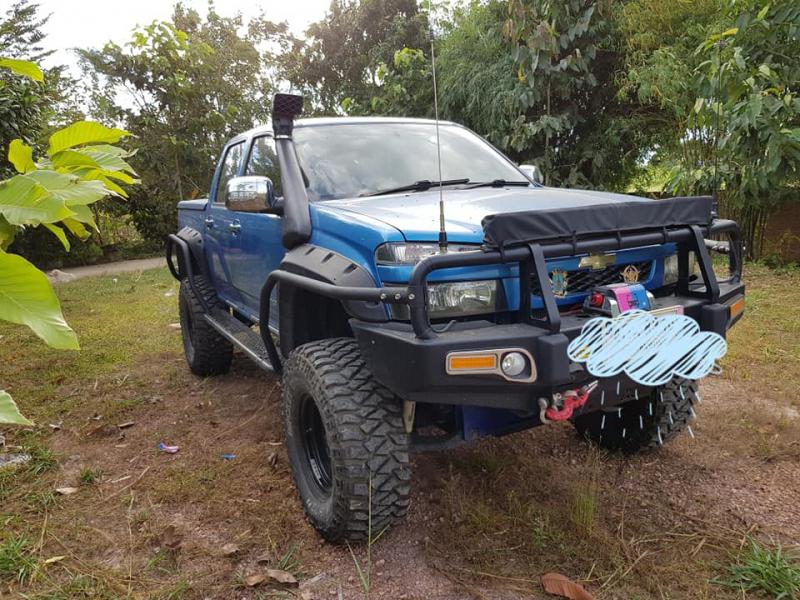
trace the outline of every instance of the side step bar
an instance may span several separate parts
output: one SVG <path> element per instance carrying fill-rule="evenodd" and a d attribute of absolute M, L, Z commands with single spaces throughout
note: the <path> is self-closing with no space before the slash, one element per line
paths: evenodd
<path fill-rule="evenodd" d="M 256 332 L 227 312 L 219 309 L 214 309 L 209 313 L 203 314 L 206 321 L 223 336 L 253 359 L 259 367 L 268 372 L 274 373 L 275 369 L 270 362 L 267 350 L 260 335 Z"/>

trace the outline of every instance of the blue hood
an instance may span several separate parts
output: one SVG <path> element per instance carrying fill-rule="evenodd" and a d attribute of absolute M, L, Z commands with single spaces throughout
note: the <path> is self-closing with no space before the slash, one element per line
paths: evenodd
<path fill-rule="evenodd" d="M 483 240 L 482 219 L 490 214 L 578 207 L 633 201 L 651 202 L 646 198 L 611 193 L 532 186 L 528 188 L 511 187 L 507 188 L 444 189 L 445 212 L 447 233 L 449 241 L 479 243 Z M 408 241 L 436 241 L 439 228 L 439 190 L 353 199 L 325 201 L 324 207 L 352 212 L 378 220 L 399 230 Z"/>

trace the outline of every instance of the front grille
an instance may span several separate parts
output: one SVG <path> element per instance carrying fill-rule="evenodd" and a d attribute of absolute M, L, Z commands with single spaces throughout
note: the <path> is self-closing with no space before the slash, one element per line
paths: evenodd
<path fill-rule="evenodd" d="M 633 263 L 617 264 L 598 270 L 593 270 L 589 268 L 566 271 L 566 293 L 561 295 L 584 293 L 589 293 L 594 287 L 624 282 L 623 271 L 630 266 L 634 267 L 639 271 L 638 282 L 643 283 L 649 279 L 653 261 L 642 261 Z M 531 279 L 532 295 L 541 295 L 541 287 L 535 275 Z M 551 272 L 551 287 L 554 287 L 552 283 L 553 276 Z"/>

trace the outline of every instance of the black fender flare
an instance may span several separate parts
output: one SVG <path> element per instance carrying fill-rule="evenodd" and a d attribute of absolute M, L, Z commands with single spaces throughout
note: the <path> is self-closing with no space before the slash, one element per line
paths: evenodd
<path fill-rule="evenodd" d="M 205 259 L 205 255 L 203 235 L 195 229 L 187 226 L 182 228 L 178 233 L 168 235 L 165 240 L 167 264 L 171 274 L 179 281 L 194 275 L 201 275 L 208 279 L 207 263 Z M 177 264 L 173 260 L 174 255 L 177 259 Z"/>
<path fill-rule="evenodd" d="M 376 282 L 368 271 L 342 254 L 311 244 L 303 244 L 286 253 L 278 269 L 337 286 L 346 287 L 377 288 Z M 388 318 L 382 303 L 356 300 L 343 300 L 342 304 L 346 312 L 352 317 L 372 322 L 386 322 Z M 283 315 L 284 302 L 290 300 L 285 293 L 283 298 L 279 297 L 280 311 Z"/>
<path fill-rule="evenodd" d="M 377 290 L 376 282 L 367 270 L 341 254 L 312 244 L 301 244 L 287 253 L 277 270 L 298 275 L 312 282 L 321 282 L 343 288 L 360 288 Z M 262 288 L 260 298 L 259 320 L 262 325 L 262 339 L 267 337 L 270 309 L 270 296 L 273 288 L 277 285 L 279 313 L 279 330 L 283 332 L 291 331 L 292 322 L 297 292 L 303 290 L 303 285 L 272 281 L 268 280 Z M 373 322 L 387 322 L 388 318 L 383 303 L 378 301 L 342 299 L 341 303 L 344 310 L 350 317 Z M 269 340 L 263 339 L 269 350 L 272 341 L 271 335 Z"/>

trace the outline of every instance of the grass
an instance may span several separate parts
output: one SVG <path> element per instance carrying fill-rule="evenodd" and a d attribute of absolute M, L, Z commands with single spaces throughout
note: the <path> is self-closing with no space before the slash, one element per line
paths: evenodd
<path fill-rule="evenodd" d="M 87 468 L 83 468 L 80 472 L 78 478 L 80 485 L 93 485 L 97 483 L 101 480 L 102 476 L 102 471 L 99 469 Z"/>
<path fill-rule="evenodd" d="M 749 592 L 762 592 L 777 600 L 794 600 L 800 597 L 800 563 L 797 557 L 789 557 L 783 550 L 780 545 L 770 546 L 761 545 L 756 539 L 750 538 L 745 551 L 736 562 L 728 566 L 728 579 L 718 580 L 718 583 L 740 590 L 743 594 Z"/>
<path fill-rule="evenodd" d="M 154 596 L 156 600 L 181 600 L 190 596 L 192 591 L 192 586 L 190 582 L 183 578 L 180 578 L 178 582 Z"/>
<path fill-rule="evenodd" d="M 49 349 L 25 327 L 4 324 L 0 326 L 4 346 L 0 363 L 0 379 L 5 389 L 14 396 L 22 411 L 36 422 L 43 424 L 57 422 L 65 415 L 84 418 L 80 429 L 88 429 L 97 423 L 85 420 L 98 408 L 96 398 L 115 396 L 105 401 L 103 419 L 112 422 L 137 402 L 146 400 L 137 388 L 148 380 L 142 377 L 131 377 L 131 367 L 142 357 L 173 352 L 179 348 L 180 340 L 169 328 L 170 323 L 177 321 L 177 284 L 166 271 L 156 270 L 134 274 L 123 274 L 116 277 L 91 278 L 58 287 L 57 291 L 67 320 L 78 335 L 82 351 L 61 351 Z M 172 363 L 159 364 L 159 375 L 165 379 L 170 376 Z M 88 393 L 77 386 L 82 382 L 92 382 Z"/>
<path fill-rule="evenodd" d="M 340 549 L 321 544 L 303 517 L 280 442 L 279 390 L 244 359 L 235 361 L 232 375 L 202 380 L 189 375 L 182 357 L 179 331 L 169 326 L 177 321 L 177 284 L 163 271 L 82 280 L 57 288 L 67 318 L 82 342 L 81 352 L 52 351 L 22 327 L 0 324 L 0 385 L 10 390 L 39 427 L 6 433 L 7 442 L 32 455 L 29 464 L 0 472 L 0 594 L 36 599 L 148 597 L 153 598 L 230 597 L 237 577 L 252 568 L 277 568 L 301 576 L 329 572 L 344 573 L 345 597 L 382 597 L 383 580 L 367 574 L 386 544 L 407 543 L 412 528 L 425 527 L 414 559 L 470 585 L 489 587 L 488 597 L 510 595 L 492 591 L 499 584 L 529 596 L 538 576 L 551 570 L 564 573 L 595 591 L 598 598 L 730 598 L 769 593 L 771 582 L 789 582 L 797 567 L 789 549 L 762 545 L 763 554 L 736 553 L 744 532 L 733 525 L 725 508 L 702 504 L 705 523 L 689 519 L 680 503 L 672 507 L 660 493 L 678 488 L 677 499 L 701 502 L 683 482 L 693 472 L 715 476 L 723 491 L 742 464 L 758 463 L 766 482 L 781 481 L 781 467 L 793 469 L 800 456 L 800 420 L 790 412 L 800 408 L 794 392 L 800 385 L 800 317 L 792 303 L 800 284 L 800 271 L 773 271 L 759 265 L 747 265 L 748 301 L 745 318 L 732 330 L 722 383 L 749 399 L 731 412 L 724 391 L 698 409 L 697 441 L 681 440 L 657 454 L 631 458 L 606 457 L 577 442 L 568 426 L 490 440 L 452 452 L 419 456 L 415 477 L 421 508 L 411 511 L 412 524 L 362 548 Z M 159 540 L 170 525 L 185 538 L 179 550 L 165 550 Z M 237 598 L 272 597 L 285 591 L 237 588 Z M 160 439 L 181 445 L 180 453 L 169 456 L 154 449 Z M 387 562 L 387 579 L 417 575 Z M 220 557 L 217 549 L 227 542 L 239 546 L 235 557 Z M 81 484 L 79 494 L 58 497 L 55 488 Z M 124 420 L 136 424 L 121 431 L 114 426 Z M 236 453 L 236 460 L 222 461 L 221 453 Z M 61 430 L 51 431 L 47 423 L 61 423 Z M 53 556 L 65 556 L 60 562 L 45 564 Z"/>
<path fill-rule="evenodd" d="M 800 313 L 797 309 L 797 298 L 800 287 L 800 269 L 793 269 L 777 271 L 759 264 L 748 264 L 745 268 L 745 280 L 747 287 L 745 315 L 730 332 L 728 353 L 722 362 L 726 377 L 737 382 L 763 386 L 765 391 L 776 392 L 793 399 L 794 407 L 800 407 L 800 400 L 796 399 L 795 391 L 800 381 Z"/>
<path fill-rule="evenodd" d="M 587 479 L 579 481 L 573 496 L 570 515 L 570 519 L 580 533 L 591 534 L 595 526 L 597 517 L 599 500 L 599 485 L 596 477 L 591 477 Z"/>
<path fill-rule="evenodd" d="M 41 592 L 30 594 L 26 594 L 21 597 L 27 600 L 80 600 L 84 599 L 99 600 L 117 600 L 121 597 L 116 592 L 109 588 L 100 580 L 90 575 L 83 574 L 79 574 L 63 583 Z"/>
<path fill-rule="evenodd" d="M 27 538 L 21 536 L 17 537 L 10 537 L 0 544 L 0 581 L 13 581 L 21 584 L 25 584 L 32 579 L 36 572 L 38 567 L 38 563 L 34 557 L 32 549 Z"/>

